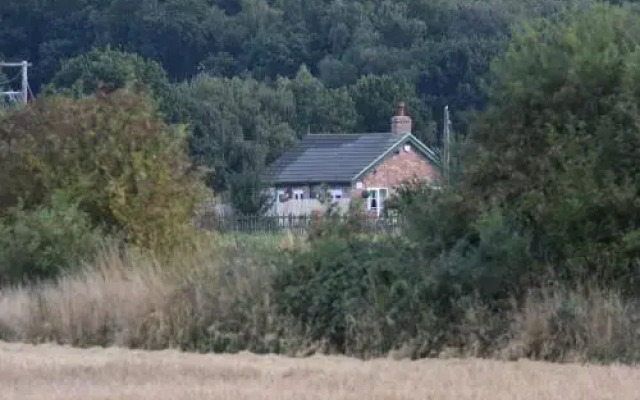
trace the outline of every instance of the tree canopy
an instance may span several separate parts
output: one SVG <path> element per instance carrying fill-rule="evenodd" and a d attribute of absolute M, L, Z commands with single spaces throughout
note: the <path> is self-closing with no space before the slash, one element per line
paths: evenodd
<path fill-rule="evenodd" d="M 405 100 L 415 121 L 415 135 L 434 147 L 441 146 L 442 110 L 448 104 L 456 131 L 467 134 L 471 116 L 491 102 L 486 90 L 497 77 L 491 71 L 491 61 L 504 53 L 513 33 L 526 22 L 560 20 L 592 4 L 597 0 L 542 0 L 532 1 L 490 0 L 322 0 L 311 3 L 300 0 L 69 0 L 58 2 L 43 0 L 4 0 L 0 5 L 0 46 L 5 60 L 31 60 L 31 85 L 36 93 L 46 86 L 65 93 L 90 95 L 98 88 L 144 88 L 159 104 L 168 122 L 188 124 L 191 128 L 190 151 L 194 161 L 210 169 L 209 184 L 217 191 L 229 190 L 233 179 L 252 181 L 241 174 L 257 172 L 305 132 L 386 131 L 396 102 Z"/>
<path fill-rule="evenodd" d="M 447 103 L 460 110 L 483 105 L 482 80 L 488 69 L 489 61 L 500 52 L 514 24 L 536 17 L 552 15 L 571 3 L 564 0 L 541 0 L 534 2 L 514 2 L 506 0 L 453 1 L 401 0 L 324 0 L 312 3 L 300 0 L 142 0 L 133 2 L 124 0 L 68 0 L 63 2 L 7 0 L 0 3 L 0 48 L 7 59 L 27 59 L 34 63 L 33 84 L 35 89 L 50 81 L 67 59 L 107 46 L 156 61 L 166 70 L 172 81 L 185 80 L 203 71 L 216 76 L 231 77 L 247 73 L 259 80 L 273 80 L 280 76 L 293 78 L 303 64 L 329 88 L 351 85 L 364 75 L 386 75 L 409 80 L 416 88 L 418 96 L 430 107 L 440 107 Z"/>
<path fill-rule="evenodd" d="M 505 54 L 494 66 L 495 82 L 490 91 L 488 108 L 473 125 L 463 184 L 466 197 L 487 206 L 496 206 L 514 213 L 520 224 L 533 233 L 538 247 L 544 249 L 540 262 L 580 266 L 564 272 L 608 280 L 629 280 L 634 258 L 638 256 L 640 173 L 637 162 L 639 156 L 640 62 L 640 13 L 626 9 L 598 3 L 557 24 L 544 19 L 531 24 L 515 35 Z"/>

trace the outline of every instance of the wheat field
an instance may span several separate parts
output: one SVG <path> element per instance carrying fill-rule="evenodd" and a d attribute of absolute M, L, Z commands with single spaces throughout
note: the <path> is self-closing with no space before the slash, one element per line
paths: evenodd
<path fill-rule="evenodd" d="M 603 399 L 640 399 L 640 368 L 622 366 L 607 367 L 535 363 L 528 361 L 507 363 L 480 360 L 362 361 L 338 357 L 318 357 L 295 359 L 245 354 L 233 355 L 208 355 L 184 354 L 174 351 L 147 352 L 118 349 L 75 349 L 50 345 L 37 346 L 0 343 L 0 398 L 9 400 L 18 399 L 102 400 L 181 399 L 234 399 L 300 400 L 323 399 L 339 400 L 354 399 L 398 400 L 405 399 L 485 399 L 497 400 L 538 399 L 542 400 Z"/>

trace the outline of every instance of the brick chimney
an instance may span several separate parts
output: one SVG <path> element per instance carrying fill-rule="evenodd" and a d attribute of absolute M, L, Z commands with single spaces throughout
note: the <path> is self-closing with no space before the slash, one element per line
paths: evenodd
<path fill-rule="evenodd" d="M 396 114 L 392 117 L 391 122 L 391 132 L 396 135 L 404 135 L 412 133 L 412 119 L 407 114 L 406 109 L 406 105 L 404 102 L 400 102 L 397 108 Z"/>

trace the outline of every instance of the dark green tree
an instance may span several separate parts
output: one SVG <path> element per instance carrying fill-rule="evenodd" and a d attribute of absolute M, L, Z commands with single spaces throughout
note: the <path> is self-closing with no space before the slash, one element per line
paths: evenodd
<path fill-rule="evenodd" d="M 212 171 L 208 180 L 209 185 L 217 191 L 229 190 L 231 176 L 248 171 L 258 171 L 281 154 L 297 137 L 289 124 L 295 107 L 293 97 L 290 91 L 274 88 L 253 79 L 227 78 L 219 78 L 202 75 L 192 81 L 181 85 L 178 89 L 178 99 L 181 109 L 181 118 L 190 124 L 193 132 L 190 142 L 191 154 L 199 164 L 208 167 Z"/>
<path fill-rule="evenodd" d="M 357 122 L 357 116 L 354 103 L 347 90 L 339 88 L 335 89 L 328 89 L 316 78 L 310 72 L 306 66 L 302 66 L 294 79 L 283 78 L 278 81 L 278 86 L 283 90 L 290 91 L 294 98 L 295 105 L 294 120 L 292 124 L 298 135 L 308 131 L 312 133 L 337 133 L 354 132 Z"/>
<path fill-rule="evenodd" d="M 53 89 L 69 93 L 76 96 L 83 95 L 93 95 L 99 90 L 105 92 L 124 89 L 147 92 L 160 103 L 162 110 L 169 113 L 174 105 L 172 101 L 173 89 L 162 66 L 156 62 L 144 59 L 138 55 L 114 50 L 108 48 L 103 50 L 95 49 L 90 52 L 68 60 L 64 61 L 60 69 L 54 76 L 51 83 Z"/>
<path fill-rule="evenodd" d="M 357 83 L 348 89 L 355 103 L 356 111 L 359 117 L 358 126 L 358 132 L 389 132 L 391 118 L 396 111 L 399 102 L 406 102 L 409 114 L 414 118 L 414 134 L 419 138 L 428 142 L 435 142 L 435 130 L 430 120 L 429 112 L 417 96 L 413 85 L 407 79 L 395 79 L 389 76 L 374 76 L 370 75 L 359 79 Z"/>
<path fill-rule="evenodd" d="M 516 35 L 504 57 L 495 66 L 496 81 L 490 93 L 490 107 L 475 124 L 472 134 L 472 152 L 469 157 L 465 184 L 470 197 L 517 211 L 520 221 L 533 231 L 541 262 L 562 266 L 556 273 L 567 279 L 594 279 L 600 282 L 616 282 L 630 289 L 635 283 L 637 256 L 637 230 L 640 225 L 640 213 L 637 205 L 640 192 L 640 169 L 637 163 L 640 140 L 638 133 L 640 94 L 638 83 L 640 67 L 640 13 L 623 8 L 599 4 L 575 13 L 563 22 L 543 21 L 530 25 Z"/>

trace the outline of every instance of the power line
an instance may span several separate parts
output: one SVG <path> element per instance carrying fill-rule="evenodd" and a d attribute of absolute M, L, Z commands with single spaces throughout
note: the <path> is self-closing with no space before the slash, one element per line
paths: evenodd
<path fill-rule="evenodd" d="M 0 86 L 3 86 L 13 82 L 20 77 L 22 73 L 20 72 L 18 72 L 14 77 L 10 79 L 3 82 L 0 82 Z"/>

